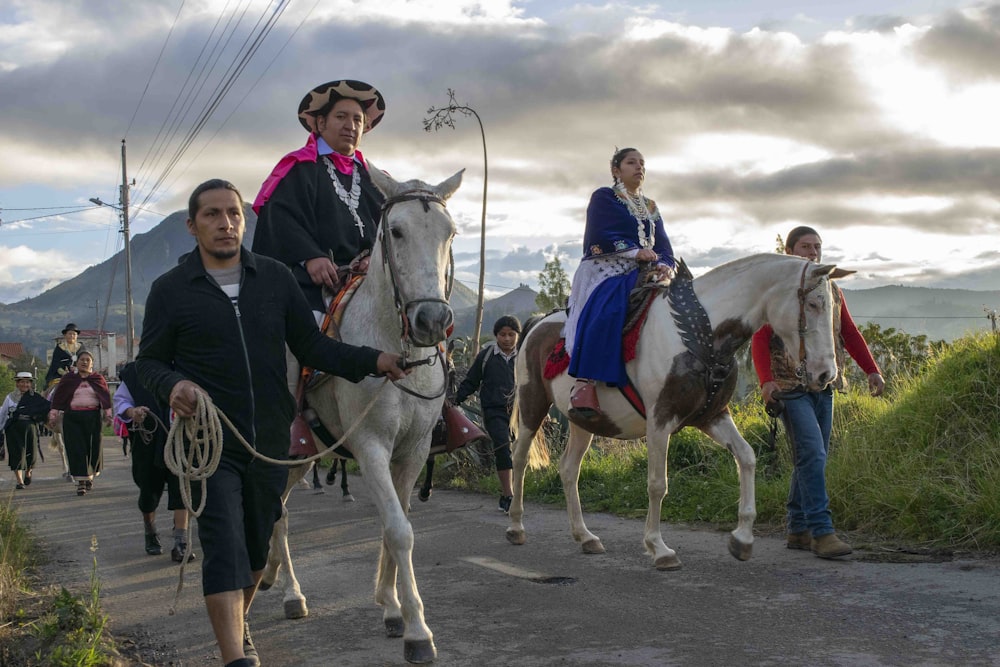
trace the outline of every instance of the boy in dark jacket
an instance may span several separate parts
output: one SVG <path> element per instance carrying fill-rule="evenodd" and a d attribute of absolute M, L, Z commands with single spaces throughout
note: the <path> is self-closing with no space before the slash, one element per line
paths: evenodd
<path fill-rule="evenodd" d="M 456 397 L 456 404 L 460 404 L 478 389 L 485 427 L 492 441 L 496 468 L 501 487 L 501 495 L 498 506 L 504 513 L 508 513 L 512 499 L 511 469 L 512 470 L 510 421 L 514 397 L 514 368 L 517 352 L 517 341 L 522 328 L 518 319 L 511 315 L 504 315 L 495 322 L 493 330 L 496 341 L 479 352 L 466 377 L 460 385 Z"/>

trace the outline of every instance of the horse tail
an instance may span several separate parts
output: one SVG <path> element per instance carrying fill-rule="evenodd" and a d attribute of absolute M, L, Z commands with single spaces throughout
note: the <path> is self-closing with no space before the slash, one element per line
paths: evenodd
<path fill-rule="evenodd" d="M 538 428 L 535 432 L 529 445 L 528 458 L 527 464 L 529 469 L 534 470 L 542 469 L 548 466 L 551 462 L 550 451 L 544 432 L 544 428 Z M 519 403 L 517 397 L 517 392 L 515 391 L 513 408 L 511 414 L 510 427 L 513 432 L 517 433 L 519 425 Z"/>

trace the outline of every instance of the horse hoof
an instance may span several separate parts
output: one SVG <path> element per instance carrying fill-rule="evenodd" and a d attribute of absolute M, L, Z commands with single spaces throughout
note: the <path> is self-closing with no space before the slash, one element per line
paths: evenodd
<path fill-rule="evenodd" d="M 602 543 L 599 539 L 587 540 L 582 545 L 582 551 L 586 554 L 604 554 L 606 551 Z"/>
<path fill-rule="evenodd" d="M 505 535 L 508 542 L 513 545 L 524 545 L 526 541 L 526 535 L 524 530 L 519 530 L 511 528 L 507 528 Z"/>
<path fill-rule="evenodd" d="M 739 541 L 734 537 L 731 536 L 728 545 L 729 552 L 732 556 L 741 561 L 745 561 L 751 559 L 753 547 L 752 543 L 746 544 Z"/>
<path fill-rule="evenodd" d="M 428 501 L 431 495 L 432 490 L 428 489 L 423 489 L 423 488 L 419 490 L 418 496 L 419 500 L 424 502 Z"/>
<path fill-rule="evenodd" d="M 403 620 L 400 616 L 396 618 L 388 618 L 384 620 L 385 629 L 387 637 L 392 638 L 402 637 L 405 629 Z"/>
<path fill-rule="evenodd" d="M 655 568 L 660 571 L 674 571 L 682 568 L 682 564 L 679 558 L 675 554 L 668 556 L 662 556 L 656 559 L 654 563 Z"/>
<path fill-rule="evenodd" d="M 404 641 L 404 659 L 411 664 L 427 664 L 433 662 L 437 655 L 433 640 L 427 639 L 425 640 L 408 640 Z"/>
<path fill-rule="evenodd" d="M 309 615 L 309 613 L 305 599 L 292 599 L 284 601 L 284 611 L 286 619 L 296 619 L 303 618 Z"/>
<path fill-rule="evenodd" d="M 355 502 L 355 499 L 352 494 L 349 493 L 345 493 L 342 498 L 342 502 L 349 503 Z"/>
<path fill-rule="evenodd" d="M 274 582 L 266 582 L 262 580 L 258 586 L 258 590 L 263 591 L 267 591 L 272 587 Z"/>

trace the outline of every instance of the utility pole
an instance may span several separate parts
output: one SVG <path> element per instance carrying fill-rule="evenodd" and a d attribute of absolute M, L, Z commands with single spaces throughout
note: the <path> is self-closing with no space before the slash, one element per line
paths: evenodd
<path fill-rule="evenodd" d="M 125 299 L 126 321 L 126 361 L 131 362 L 134 358 L 134 330 L 131 270 L 131 256 L 129 218 L 129 189 L 126 164 L 126 140 L 122 139 L 121 155 L 122 161 L 122 180 L 120 200 L 123 226 L 122 230 L 125 255 Z"/>
<path fill-rule="evenodd" d="M 96 323 L 97 345 L 97 365 L 95 372 L 100 373 L 103 367 L 102 360 L 102 352 L 101 348 L 102 336 L 100 312 L 99 306 L 100 300 L 96 298 L 95 303 Z"/>

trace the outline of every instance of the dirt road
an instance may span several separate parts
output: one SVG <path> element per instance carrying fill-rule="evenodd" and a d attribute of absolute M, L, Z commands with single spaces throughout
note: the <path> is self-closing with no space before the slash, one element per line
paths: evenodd
<path fill-rule="evenodd" d="M 505 520 L 491 497 L 437 490 L 428 504 L 414 499 L 412 517 L 416 538 L 414 561 L 427 618 L 439 651 L 438 665 L 467 667 L 574 665 L 684 666 L 747 665 L 1000 665 L 1000 561 L 964 557 L 946 562 L 885 563 L 881 552 L 861 549 L 844 562 L 823 561 L 807 553 L 786 550 L 780 537 L 759 537 L 752 560 L 740 563 L 727 555 L 726 533 L 665 525 L 665 541 L 679 552 L 685 568 L 671 573 L 654 571 L 642 549 L 642 522 L 603 515 L 587 515 L 589 528 L 603 538 L 608 554 L 585 557 L 572 541 L 563 509 L 529 506 L 525 517 L 529 543 L 515 548 L 504 541 Z M 36 472 L 33 486 L 14 493 L 23 517 L 38 535 L 52 559 L 44 574 L 74 590 L 86 591 L 92 566 L 91 537 L 95 535 L 103 604 L 117 638 L 137 644 L 146 664 L 190 667 L 221 664 L 203 608 L 198 560 L 190 566 L 176 615 L 169 616 L 179 569 L 165 555 L 147 556 L 128 463 L 115 439 L 105 440 L 106 469 L 90 495 L 77 498 L 73 485 L 62 480 L 53 454 Z M 350 477 L 357 503 L 341 503 L 339 488 L 329 487 L 325 496 L 296 488 L 291 497 L 293 555 L 311 616 L 297 621 L 284 620 L 280 588 L 260 593 L 253 607 L 252 628 L 265 667 L 402 665 L 402 642 L 383 637 L 380 610 L 372 600 L 379 523 L 361 476 Z M 157 522 L 169 548 L 170 514 L 161 508 Z M 12 476 L 5 468 L 0 490 L 12 493 Z"/>

